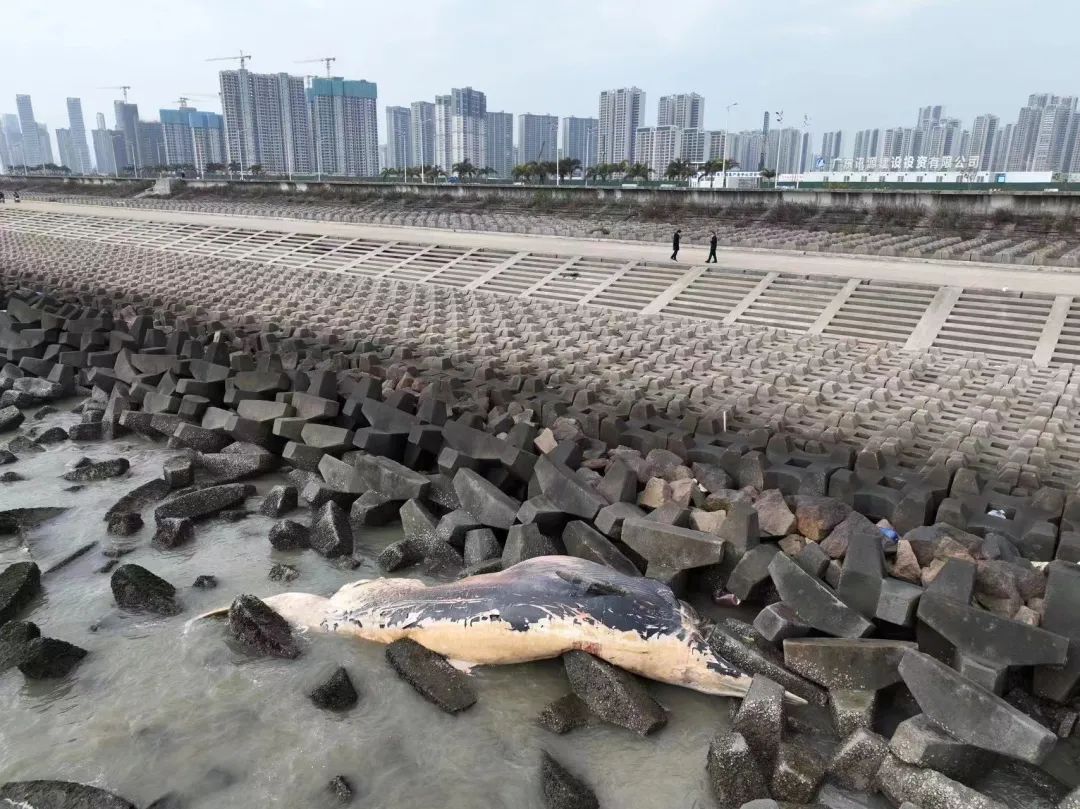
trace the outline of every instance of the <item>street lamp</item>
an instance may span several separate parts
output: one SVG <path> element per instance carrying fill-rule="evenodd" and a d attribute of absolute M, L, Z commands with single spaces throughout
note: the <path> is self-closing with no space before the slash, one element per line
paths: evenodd
<path fill-rule="evenodd" d="M 726 190 L 726 180 L 727 160 L 728 142 L 730 135 L 730 112 L 733 107 L 738 106 L 738 101 L 728 104 L 726 107 L 725 129 L 722 153 L 722 189 Z"/>
<path fill-rule="evenodd" d="M 800 129 L 799 158 L 799 162 L 798 171 L 796 175 L 796 182 L 795 189 L 798 190 L 800 185 L 802 170 L 803 172 L 803 160 L 804 156 L 803 151 L 803 141 L 805 137 L 805 129 L 809 126 L 810 120 L 809 116 L 804 113 L 802 125 Z"/>
<path fill-rule="evenodd" d="M 424 135 L 424 131 L 426 123 L 423 117 L 421 117 L 418 129 L 419 131 L 420 147 L 419 151 L 420 157 L 420 180 L 421 184 L 425 184 L 425 160 Z"/>
<path fill-rule="evenodd" d="M 585 139 L 584 162 L 582 169 L 583 173 L 583 183 L 586 188 L 588 184 L 588 176 L 587 176 L 589 165 L 589 145 L 594 132 L 593 126 L 586 127 Z"/>
<path fill-rule="evenodd" d="M 783 110 L 774 112 L 777 127 L 776 131 L 777 137 L 777 148 L 776 161 L 774 171 L 774 190 L 778 189 L 779 185 L 780 151 L 782 131 Z M 765 162 L 767 167 L 767 161 L 769 145 L 766 138 L 765 148 L 766 158 Z"/>

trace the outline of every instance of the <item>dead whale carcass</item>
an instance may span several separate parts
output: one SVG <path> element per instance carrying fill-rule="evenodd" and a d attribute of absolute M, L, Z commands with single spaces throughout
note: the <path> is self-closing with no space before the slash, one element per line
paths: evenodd
<path fill-rule="evenodd" d="M 579 649 L 640 676 L 716 695 L 739 697 L 746 695 L 751 679 L 713 652 L 704 638 L 696 611 L 675 596 L 669 587 L 651 578 L 628 576 L 593 562 L 569 556 L 548 556 L 529 559 L 502 571 L 431 586 L 403 577 L 360 581 L 343 586 L 330 598 L 301 593 L 288 593 L 267 597 L 264 602 L 297 628 L 352 636 L 387 644 L 406 637 L 455 661 L 470 665 L 514 664 L 552 658 Z"/>

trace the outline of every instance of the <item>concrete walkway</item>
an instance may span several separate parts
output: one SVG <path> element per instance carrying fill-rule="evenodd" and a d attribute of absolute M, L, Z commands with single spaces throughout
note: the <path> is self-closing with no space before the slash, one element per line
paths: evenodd
<path fill-rule="evenodd" d="M 618 261 L 641 260 L 668 264 L 671 246 L 652 243 L 533 235 L 360 224 L 286 218 L 232 215 L 30 201 L 20 204 L 23 209 L 132 220 L 224 226 L 334 236 L 355 239 L 387 240 L 468 248 L 480 248 L 601 258 Z M 974 289 L 991 289 L 1059 295 L 1080 296 L 1080 272 L 1047 266 L 1008 265 L 957 261 L 861 256 L 734 248 L 718 249 L 718 268 L 809 275 L 837 276 Z M 703 262 L 708 254 L 705 246 L 683 244 L 679 264 L 689 267 Z"/>

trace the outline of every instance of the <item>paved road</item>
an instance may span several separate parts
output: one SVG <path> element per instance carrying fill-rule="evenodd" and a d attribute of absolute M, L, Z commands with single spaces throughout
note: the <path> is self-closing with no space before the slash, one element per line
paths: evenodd
<path fill-rule="evenodd" d="M 361 224 L 265 217 L 29 201 L 20 204 L 27 209 L 116 218 L 177 223 L 192 223 L 315 234 L 474 248 L 487 248 L 571 256 L 577 255 L 620 260 L 642 259 L 654 262 L 667 262 L 671 247 L 654 243 L 410 227 Z M 810 275 L 826 275 L 973 288 L 993 288 L 1061 295 L 1080 296 L 1080 271 L 1067 271 L 1057 267 L 990 264 L 975 262 L 858 256 L 733 248 L 719 249 L 719 267 Z M 684 244 L 679 262 L 688 266 L 705 261 L 708 248 Z"/>

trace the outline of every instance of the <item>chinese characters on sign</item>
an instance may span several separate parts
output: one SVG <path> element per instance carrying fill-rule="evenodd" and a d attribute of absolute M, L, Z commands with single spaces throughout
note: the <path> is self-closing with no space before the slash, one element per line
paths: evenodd
<path fill-rule="evenodd" d="M 833 161 L 833 170 L 858 171 L 870 170 L 890 171 L 909 170 L 954 171 L 978 170 L 981 157 L 975 154 L 969 157 L 957 156 L 930 157 L 924 156 L 910 156 L 881 157 L 837 159 Z"/>

